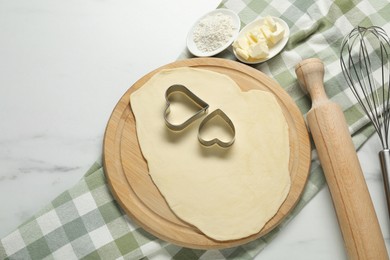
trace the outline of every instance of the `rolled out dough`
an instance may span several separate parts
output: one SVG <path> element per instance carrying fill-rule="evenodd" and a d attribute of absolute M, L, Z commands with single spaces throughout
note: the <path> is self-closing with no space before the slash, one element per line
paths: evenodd
<path fill-rule="evenodd" d="M 172 210 L 182 220 L 193 225 L 210 238 L 221 241 L 239 239 L 259 232 L 268 220 L 274 216 L 290 191 L 289 158 L 289 143 L 288 126 L 281 109 L 272 93 L 259 90 L 242 91 L 231 78 L 223 74 L 206 70 L 185 67 L 160 71 L 130 96 L 131 107 L 135 116 L 138 139 L 144 157 L 147 161 L 150 175 Z M 173 84 L 182 84 L 210 105 L 209 113 L 218 108 L 224 111 L 233 122 L 236 129 L 236 140 L 230 148 L 221 148 L 217 146 L 205 147 L 200 144 L 197 138 L 198 127 L 203 118 L 199 119 L 181 132 L 173 132 L 166 127 L 163 116 L 166 89 Z"/>

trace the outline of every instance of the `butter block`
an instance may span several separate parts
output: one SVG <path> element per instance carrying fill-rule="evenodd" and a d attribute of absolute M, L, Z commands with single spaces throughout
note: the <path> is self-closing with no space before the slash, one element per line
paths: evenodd
<path fill-rule="evenodd" d="M 267 43 L 270 47 L 273 45 L 273 42 L 271 41 L 272 33 L 268 26 L 264 24 L 260 28 L 263 34 L 265 39 L 266 39 Z"/>
<path fill-rule="evenodd" d="M 267 57 L 269 53 L 269 49 L 267 45 L 266 41 L 259 41 L 258 43 L 251 45 L 249 50 L 248 52 L 250 57 L 256 59 L 260 59 L 265 58 Z"/>
<path fill-rule="evenodd" d="M 246 32 L 246 37 L 248 41 L 249 45 L 257 43 L 256 42 L 254 38 L 251 33 L 252 32 L 248 32 L 247 34 Z"/>
<path fill-rule="evenodd" d="M 250 36 L 252 40 L 256 43 L 265 39 L 260 27 L 259 25 L 258 27 L 256 27 L 249 32 L 249 38 Z"/>
<path fill-rule="evenodd" d="M 271 35 L 269 39 L 272 43 L 273 45 L 280 41 L 284 36 L 285 29 L 284 28 L 280 23 L 276 23 L 276 31 L 271 33 Z"/>
<path fill-rule="evenodd" d="M 275 32 L 277 29 L 276 23 L 272 17 L 270 16 L 268 16 L 264 18 L 264 24 L 270 28 L 268 29 L 272 32 Z"/>
<path fill-rule="evenodd" d="M 249 48 L 249 42 L 247 38 L 245 37 L 241 37 L 239 38 L 233 43 L 233 47 L 243 49 L 241 50 L 245 50 Z"/>
<path fill-rule="evenodd" d="M 250 58 L 249 54 L 246 50 L 239 48 L 237 48 L 235 49 L 237 54 L 244 59 L 247 60 Z"/>

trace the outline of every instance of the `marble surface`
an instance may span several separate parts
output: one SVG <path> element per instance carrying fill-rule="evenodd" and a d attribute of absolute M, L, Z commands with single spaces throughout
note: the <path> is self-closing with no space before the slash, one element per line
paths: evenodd
<path fill-rule="evenodd" d="M 114 106 L 124 92 L 141 76 L 162 65 L 174 61 L 185 47 L 185 38 L 190 26 L 202 15 L 218 6 L 219 0 L 164 1 L 90 0 L 84 1 L 66 0 L 0 0 L 0 206 L 0 237 L 5 236 L 59 194 L 76 183 L 94 161 L 101 156 L 103 135 L 107 121 Z M 258 255 L 256 259 L 345 259 L 346 255 L 328 189 L 324 188 L 280 234 L 277 238 Z M 384 196 L 383 185 L 377 153 L 380 149 L 379 140 L 373 136 L 358 153 L 384 235 L 389 246 L 389 219 Z"/>

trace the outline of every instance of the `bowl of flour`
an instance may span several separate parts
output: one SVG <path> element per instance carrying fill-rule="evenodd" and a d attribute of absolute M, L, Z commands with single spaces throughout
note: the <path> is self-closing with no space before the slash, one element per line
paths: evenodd
<path fill-rule="evenodd" d="M 187 48 L 194 56 L 201 57 L 208 57 L 213 56 L 221 52 L 230 46 L 236 38 L 240 29 L 240 19 L 236 13 L 228 9 L 217 9 L 204 15 L 197 20 L 189 32 L 187 38 Z"/>

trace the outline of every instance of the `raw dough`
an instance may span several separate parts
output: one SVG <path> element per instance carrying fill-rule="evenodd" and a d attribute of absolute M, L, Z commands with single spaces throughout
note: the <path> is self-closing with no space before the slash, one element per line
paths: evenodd
<path fill-rule="evenodd" d="M 241 91 L 237 84 L 228 76 L 207 70 L 191 68 L 179 68 L 164 70 L 156 74 L 130 97 L 131 108 L 135 116 L 138 139 L 144 157 L 147 161 L 150 175 L 172 210 L 181 219 L 195 226 L 207 236 L 219 241 L 239 239 L 259 232 L 268 220 L 274 216 L 285 199 L 290 189 L 289 162 L 289 147 L 288 126 L 276 98 L 271 93 L 259 90 Z M 163 116 L 166 89 L 172 84 L 182 84 L 210 105 L 209 113 L 218 108 L 222 109 L 234 123 L 236 130 L 235 143 L 229 148 L 222 148 L 215 146 L 208 148 L 201 145 L 197 138 L 198 126 L 203 118 L 199 119 L 181 132 L 173 132 L 166 127 Z"/>

